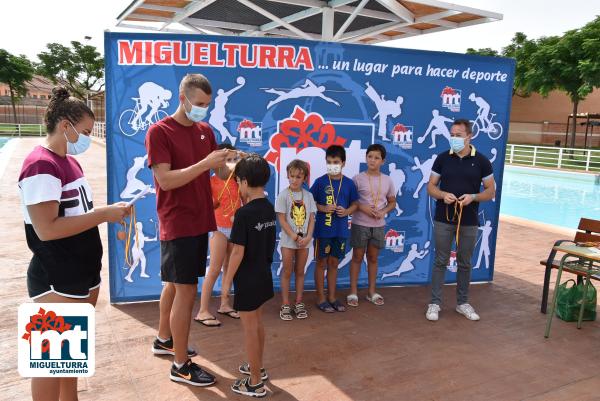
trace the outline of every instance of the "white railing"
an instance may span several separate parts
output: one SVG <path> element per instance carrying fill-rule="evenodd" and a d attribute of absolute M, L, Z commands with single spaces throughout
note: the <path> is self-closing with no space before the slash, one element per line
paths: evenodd
<path fill-rule="evenodd" d="M 106 123 L 102 122 L 95 122 L 94 125 L 91 135 L 92 136 L 100 139 L 105 141 L 106 139 Z"/>
<path fill-rule="evenodd" d="M 0 136 L 41 136 L 45 135 L 45 127 L 40 124 L 20 124 L 4 123 L 0 123 Z"/>
<path fill-rule="evenodd" d="M 537 167 L 565 169 L 580 170 L 588 172 L 600 172 L 600 150 L 590 149 L 563 148 L 555 147 L 524 145 L 508 144 L 505 157 L 505 164 L 514 164 Z"/>

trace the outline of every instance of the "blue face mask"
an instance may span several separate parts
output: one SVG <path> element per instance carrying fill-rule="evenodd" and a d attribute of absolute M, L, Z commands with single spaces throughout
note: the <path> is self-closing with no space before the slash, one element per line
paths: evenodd
<path fill-rule="evenodd" d="M 203 120 L 206 116 L 208 111 L 208 107 L 202 107 L 193 105 L 190 101 L 184 93 L 184 95 L 185 99 L 189 102 L 191 106 L 191 110 L 188 112 L 184 104 L 184 107 L 185 113 L 188 119 L 194 122 L 199 122 Z"/>
<path fill-rule="evenodd" d="M 73 143 L 69 141 L 67 135 L 66 137 L 66 132 L 64 133 L 67 144 L 67 154 L 74 155 L 80 154 L 86 151 L 89 147 L 91 142 L 91 138 L 87 135 L 79 133 L 75 128 L 69 120 L 69 123 L 78 136 L 77 141 Z"/>
<path fill-rule="evenodd" d="M 450 139 L 450 143 L 451 149 L 455 152 L 453 153 L 458 153 L 462 151 L 465 147 L 465 143 L 464 138 L 460 137 L 451 137 Z"/>

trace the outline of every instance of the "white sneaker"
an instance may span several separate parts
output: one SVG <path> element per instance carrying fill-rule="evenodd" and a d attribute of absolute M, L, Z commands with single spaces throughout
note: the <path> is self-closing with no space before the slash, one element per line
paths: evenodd
<path fill-rule="evenodd" d="M 463 315 L 468 319 L 472 321 L 476 321 L 480 320 L 480 316 L 476 313 L 474 309 L 470 304 L 466 303 L 465 304 L 459 305 L 456 308 L 456 312 L 457 312 Z"/>
<path fill-rule="evenodd" d="M 439 312 L 441 309 L 440 305 L 434 304 L 429 304 L 428 307 L 426 314 L 426 318 L 430 321 L 437 321 L 439 318 Z"/>

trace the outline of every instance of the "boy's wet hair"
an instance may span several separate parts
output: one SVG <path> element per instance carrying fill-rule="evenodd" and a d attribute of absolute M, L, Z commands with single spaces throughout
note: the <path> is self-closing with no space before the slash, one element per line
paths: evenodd
<path fill-rule="evenodd" d="M 452 124 L 452 126 L 458 125 L 462 125 L 464 127 L 467 134 L 470 135 L 472 134 L 472 127 L 471 122 L 467 119 L 456 119 Z"/>
<path fill-rule="evenodd" d="M 234 172 L 235 176 L 239 178 L 240 181 L 245 180 L 247 181 L 249 187 L 264 187 L 267 183 L 270 177 L 270 169 L 266 160 L 256 153 L 252 153 L 239 161 L 236 165 Z"/>
<path fill-rule="evenodd" d="M 339 145 L 332 145 L 327 148 L 326 153 L 326 157 L 339 157 L 344 163 L 346 160 L 346 153 L 345 148 Z"/>
<path fill-rule="evenodd" d="M 386 156 L 386 150 L 384 146 L 380 144 L 373 144 L 369 145 L 366 151 L 367 156 L 371 151 L 376 151 L 380 153 L 382 159 L 385 160 Z"/>
<path fill-rule="evenodd" d="M 234 146 L 229 143 L 220 143 L 217 147 L 218 150 L 226 149 L 233 150 L 237 150 Z"/>
<path fill-rule="evenodd" d="M 298 170 L 302 172 L 304 176 L 305 180 L 308 177 L 309 173 L 309 168 L 308 163 L 298 159 L 294 159 L 287 165 L 286 169 L 288 176 L 292 170 Z"/>

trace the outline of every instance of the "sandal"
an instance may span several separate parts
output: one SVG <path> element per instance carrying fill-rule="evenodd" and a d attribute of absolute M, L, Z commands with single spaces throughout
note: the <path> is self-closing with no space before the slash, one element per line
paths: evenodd
<path fill-rule="evenodd" d="M 304 319 L 308 317 L 307 310 L 306 312 L 305 304 L 301 302 L 299 302 L 295 304 L 294 308 L 294 312 L 296 316 L 297 319 Z"/>
<path fill-rule="evenodd" d="M 246 362 L 241 365 L 240 365 L 238 369 L 240 373 L 250 376 L 250 368 L 249 363 Z M 261 374 L 261 381 L 265 381 L 269 379 L 269 377 L 265 369 L 266 368 L 261 368 L 260 372 Z"/>
<path fill-rule="evenodd" d="M 250 379 L 251 378 L 247 377 L 242 379 L 237 380 L 231 387 L 232 391 L 239 394 L 248 396 L 261 398 L 266 396 L 267 392 L 262 381 L 255 385 L 250 385 Z"/>
<path fill-rule="evenodd" d="M 367 300 L 377 306 L 380 306 L 384 305 L 384 299 L 380 294 L 376 293 L 375 292 L 372 296 L 368 295 L 366 297 Z"/>
<path fill-rule="evenodd" d="M 222 324 L 214 317 L 210 317 L 205 319 L 200 319 L 194 318 L 194 321 L 203 325 L 207 327 L 218 327 Z M 214 324 L 209 324 L 206 322 L 210 322 L 211 321 L 217 322 Z"/>
<path fill-rule="evenodd" d="M 358 303 L 359 299 L 357 295 L 358 294 L 349 294 L 346 299 L 347 303 L 347 305 L 354 307 L 358 307 Z"/>
<path fill-rule="evenodd" d="M 282 305 L 280 309 L 280 318 L 285 321 L 289 321 L 293 319 L 293 317 L 291 313 L 291 307 L 288 305 Z"/>
<path fill-rule="evenodd" d="M 229 317 L 233 319 L 240 319 L 239 313 L 235 310 L 232 309 L 228 311 L 219 311 L 218 309 L 217 313 L 228 316 Z"/>
<path fill-rule="evenodd" d="M 345 306 L 336 299 L 334 302 L 330 303 L 331 307 L 335 309 L 335 311 L 340 312 L 345 312 L 346 310 Z"/>
<path fill-rule="evenodd" d="M 331 313 L 335 312 L 335 310 L 329 302 L 325 301 L 317 305 L 318 309 L 319 309 L 323 312 L 327 313 Z"/>

